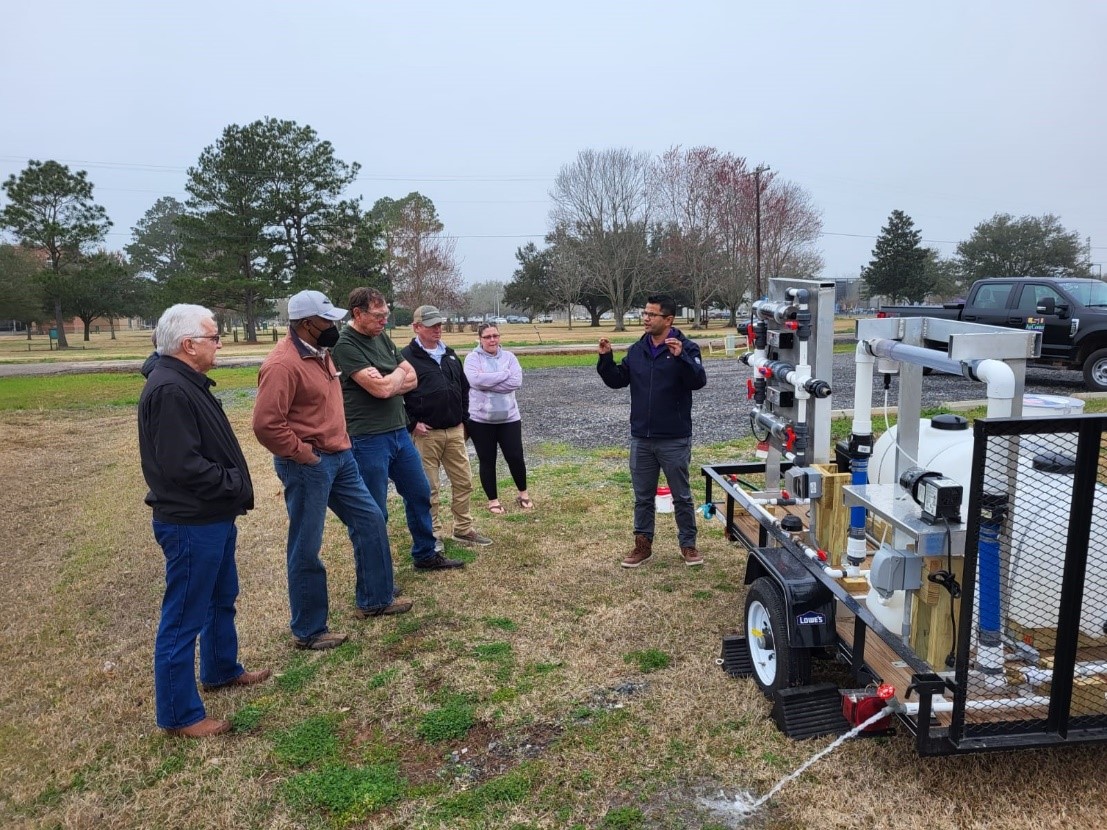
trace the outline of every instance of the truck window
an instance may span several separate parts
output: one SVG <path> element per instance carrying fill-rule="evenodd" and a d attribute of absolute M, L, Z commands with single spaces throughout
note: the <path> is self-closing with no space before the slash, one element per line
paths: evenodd
<path fill-rule="evenodd" d="M 1013 285 L 1009 283 L 992 284 L 991 283 L 980 286 L 971 304 L 974 308 L 997 310 L 1006 308 Z"/>
<path fill-rule="evenodd" d="M 1065 302 L 1064 298 L 1052 287 L 1044 285 L 1024 285 L 1021 293 L 1018 309 L 1020 315 L 1032 316 L 1036 314 L 1036 308 L 1040 300 L 1046 298 L 1052 298 L 1057 306 Z"/>

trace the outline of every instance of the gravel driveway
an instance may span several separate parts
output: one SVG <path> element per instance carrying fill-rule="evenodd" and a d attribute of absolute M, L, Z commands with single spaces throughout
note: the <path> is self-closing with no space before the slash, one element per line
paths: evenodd
<path fill-rule="evenodd" d="M 629 390 L 612 390 L 605 386 L 593 366 L 524 371 L 523 387 L 517 395 L 523 418 L 524 442 L 531 445 L 545 441 L 564 442 L 583 449 L 626 444 L 629 436 Z M 696 445 L 749 437 L 746 383 L 750 370 L 736 359 L 706 360 L 707 386 L 693 394 L 693 437 Z M 985 386 L 959 377 L 937 373 L 923 378 L 923 407 L 954 401 L 984 399 Z M 1066 396 L 1085 390 L 1080 372 L 1042 368 L 1027 369 L 1026 392 Z M 835 409 L 848 409 L 853 407 L 854 354 L 835 354 L 832 405 Z M 874 381 L 874 405 L 883 406 L 884 392 L 878 379 Z M 888 399 L 889 405 L 897 405 L 897 380 L 893 380 Z"/>

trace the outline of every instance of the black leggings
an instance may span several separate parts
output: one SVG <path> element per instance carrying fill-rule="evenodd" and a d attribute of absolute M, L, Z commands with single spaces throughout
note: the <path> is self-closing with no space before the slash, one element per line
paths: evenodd
<path fill-rule="evenodd" d="M 527 489 L 526 471 L 521 434 L 521 421 L 516 421 L 501 423 L 483 423 L 469 420 L 468 429 L 479 463 L 479 476 L 482 487 L 490 501 L 498 499 L 497 474 L 497 445 L 499 445 L 512 476 L 516 488 L 521 492 Z"/>

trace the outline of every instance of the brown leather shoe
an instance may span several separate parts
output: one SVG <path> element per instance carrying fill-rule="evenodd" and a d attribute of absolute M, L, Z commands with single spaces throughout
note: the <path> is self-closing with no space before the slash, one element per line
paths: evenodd
<path fill-rule="evenodd" d="M 164 730 L 167 736 L 176 737 L 201 738 L 212 737 L 226 733 L 231 730 L 231 721 L 205 717 L 204 719 L 190 726 Z"/>
<path fill-rule="evenodd" d="M 326 632 L 306 638 L 296 638 L 294 641 L 296 647 L 300 649 L 315 650 L 325 650 L 334 648 L 344 643 L 348 639 L 348 635 L 329 632 Z"/>
<path fill-rule="evenodd" d="M 248 686 L 263 682 L 271 676 L 271 669 L 264 669 L 252 672 L 245 671 L 234 679 L 221 684 L 202 684 L 203 691 L 210 692 L 235 686 Z"/>
<path fill-rule="evenodd" d="M 621 563 L 622 567 L 627 568 L 636 568 L 651 558 L 652 554 L 652 541 L 643 534 L 635 534 L 635 545 L 632 551 Z"/>
<path fill-rule="evenodd" d="M 354 608 L 354 616 L 360 619 L 367 619 L 380 616 L 402 614 L 410 611 L 413 606 L 413 601 L 404 599 L 394 599 L 392 603 L 385 607 L 373 610 L 358 608 Z"/>
<path fill-rule="evenodd" d="M 680 551 L 682 559 L 687 566 L 700 566 L 704 564 L 704 560 L 695 547 L 681 547 Z"/>

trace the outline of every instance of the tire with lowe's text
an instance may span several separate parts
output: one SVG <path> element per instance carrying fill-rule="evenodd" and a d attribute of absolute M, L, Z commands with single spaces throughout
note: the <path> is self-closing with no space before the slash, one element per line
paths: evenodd
<path fill-rule="evenodd" d="M 810 652 L 804 648 L 794 647 L 789 643 L 785 601 L 779 586 L 769 577 L 761 577 L 751 584 L 747 593 L 745 607 L 746 634 L 754 670 L 753 677 L 759 688 L 769 697 L 778 689 L 805 685 L 810 682 L 811 671 Z"/>

